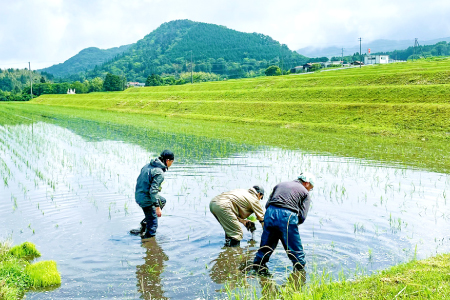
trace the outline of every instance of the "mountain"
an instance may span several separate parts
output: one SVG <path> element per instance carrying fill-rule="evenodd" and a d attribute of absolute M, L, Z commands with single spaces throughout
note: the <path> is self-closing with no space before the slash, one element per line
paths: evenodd
<path fill-rule="evenodd" d="M 366 53 L 369 48 L 371 49 L 371 53 L 388 52 L 396 50 L 401 50 L 406 49 L 409 47 L 414 46 L 415 40 L 387 40 L 381 39 L 366 43 L 362 43 L 361 47 L 362 49 L 361 53 Z M 297 52 L 303 55 L 310 57 L 331 57 L 335 56 L 337 57 L 341 56 L 342 52 L 342 47 L 333 46 L 324 48 L 310 47 L 312 46 L 303 48 L 297 50 Z M 360 51 L 360 47 L 358 43 L 353 46 L 349 47 L 344 47 L 344 56 L 353 54 Z M 442 41 L 450 42 L 450 37 L 446 37 L 448 38 L 443 38 L 430 40 L 421 42 L 420 40 L 419 42 L 420 45 L 432 45 Z"/>
<path fill-rule="evenodd" d="M 107 72 L 118 75 L 125 75 L 128 81 L 134 81 L 145 82 L 146 78 L 151 74 L 176 76 L 182 73 L 191 71 L 191 60 L 193 72 L 211 72 L 230 78 L 253 76 L 262 72 L 270 65 L 275 64 L 286 69 L 306 62 L 307 58 L 303 56 L 265 35 L 257 33 L 246 33 L 233 30 L 223 26 L 186 20 L 177 20 L 163 24 L 142 39 L 131 45 L 126 51 L 91 69 L 78 75 L 85 78 L 104 77 Z M 73 74 L 81 70 L 61 68 L 59 74 Z M 93 66 L 97 63 L 92 62 L 89 66 Z M 45 72 L 52 73 L 50 69 Z"/>
<path fill-rule="evenodd" d="M 89 70 L 93 68 L 97 65 L 100 65 L 107 61 L 112 59 L 116 56 L 123 53 L 129 49 L 131 45 L 126 45 L 122 46 L 108 49 L 101 49 L 94 47 L 87 48 L 82 50 L 77 54 L 64 62 L 50 67 L 39 70 L 41 72 L 45 72 L 53 75 L 56 77 L 62 77 L 81 72 Z"/>

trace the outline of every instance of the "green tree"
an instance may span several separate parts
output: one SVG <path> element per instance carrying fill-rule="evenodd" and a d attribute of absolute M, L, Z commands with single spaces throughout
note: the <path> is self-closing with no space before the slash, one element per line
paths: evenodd
<path fill-rule="evenodd" d="M 159 86 L 163 85 L 163 81 L 162 79 L 159 75 L 153 74 L 149 76 L 148 77 L 145 83 L 145 86 Z"/>
<path fill-rule="evenodd" d="M 103 90 L 108 91 L 119 91 L 123 90 L 123 81 L 120 76 L 114 75 L 108 72 L 103 83 Z"/>
<path fill-rule="evenodd" d="M 99 92 L 102 90 L 104 81 L 103 80 L 102 78 L 98 77 L 96 77 L 89 81 L 88 88 L 88 92 Z"/>
<path fill-rule="evenodd" d="M 320 63 L 314 63 L 309 70 L 311 72 L 313 72 L 321 69 L 321 67 L 322 67 Z"/>
<path fill-rule="evenodd" d="M 281 71 L 279 67 L 272 65 L 274 66 L 269 66 L 265 71 L 265 75 L 268 76 L 279 76 L 281 75 Z"/>

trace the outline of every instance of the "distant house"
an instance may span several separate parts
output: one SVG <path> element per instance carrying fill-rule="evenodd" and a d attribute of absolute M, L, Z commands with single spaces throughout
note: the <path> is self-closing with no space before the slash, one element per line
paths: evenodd
<path fill-rule="evenodd" d="M 364 63 L 365 65 L 378 64 L 388 64 L 389 62 L 389 55 L 366 55 L 364 58 Z"/>
<path fill-rule="evenodd" d="M 304 67 L 302 66 L 297 66 L 295 67 L 290 69 L 290 73 L 298 73 L 303 71 Z"/>
<path fill-rule="evenodd" d="M 128 82 L 127 85 L 127 87 L 144 87 L 145 85 L 145 83 L 133 82 Z"/>
<path fill-rule="evenodd" d="M 327 62 L 321 63 L 323 67 L 328 68 L 326 67 L 337 66 L 341 65 L 344 63 L 341 61 L 329 61 Z"/>
<path fill-rule="evenodd" d="M 67 92 L 67 94 L 76 94 L 75 89 L 68 89 Z"/>

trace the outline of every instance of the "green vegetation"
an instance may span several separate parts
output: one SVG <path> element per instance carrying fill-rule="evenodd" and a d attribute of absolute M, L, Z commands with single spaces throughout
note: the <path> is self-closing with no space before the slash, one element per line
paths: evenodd
<path fill-rule="evenodd" d="M 49 73 L 57 77 L 66 77 L 80 72 L 84 72 L 93 68 L 97 65 L 100 65 L 108 61 L 121 54 L 129 49 L 131 45 L 126 45 L 118 47 L 103 50 L 95 47 L 92 47 L 81 50 L 78 54 L 70 58 L 66 62 L 62 63 L 45 68 L 38 71 L 43 72 Z"/>
<path fill-rule="evenodd" d="M 406 49 L 402 50 L 397 50 L 389 52 L 380 52 L 374 54 L 385 54 L 390 55 L 391 58 L 401 60 L 408 60 L 422 58 L 426 57 L 443 56 L 450 56 L 450 43 L 445 41 L 441 41 L 433 45 L 426 45 L 414 47 L 412 46 Z"/>
<path fill-rule="evenodd" d="M 30 258 L 32 259 L 36 257 L 40 257 L 41 256 L 40 252 L 36 249 L 35 245 L 29 242 L 24 242 L 23 244 L 15 246 L 8 251 L 9 254 L 17 258 Z"/>
<path fill-rule="evenodd" d="M 433 45 L 429 45 L 417 46 L 418 47 L 411 46 L 406 49 L 401 50 L 397 50 L 385 52 L 380 52 L 372 53 L 372 55 L 389 55 L 391 59 L 400 60 L 408 60 L 424 58 L 431 57 L 446 56 L 450 56 L 450 43 L 445 41 L 441 41 Z M 340 56 L 332 57 L 330 61 L 339 61 L 343 60 L 345 64 L 357 60 L 361 60 L 360 53 L 356 53 L 348 56 Z M 329 59 L 321 57 L 323 58 L 310 59 L 309 62 L 317 61 L 320 62 L 325 62 Z M 327 59 L 325 60 L 319 60 L 321 59 Z M 364 56 L 367 54 L 363 54 Z"/>
<path fill-rule="evenodd" d="M 91 68 L 85 67 L 87 71 L 73 68 L 67 63 L 80 57 L 72 57 L 55 72 L 55 66 L 45 69 L 44 71 L 82 82 L 86 79 L 98 77 L 104 78 L 107 73 L 124 76 L 130 81 L 144 82 L 151 74 L 176 76 L 177 81 L 180 74 L 193 71 L 197 72 L 212 73 L 229 78 L 254 77 L 263 75 L 266 68 L 271 64 L 283 65 L 285 70 L 304 62 L 307 58 L 294 51 L 289 50 L 287 46 L 279 43 L 268 36 L 256 33 L 243 33 L 222 26 L 185 20 L 178 20 L 165 23 L 118 55 L 103 64 L 91 64 Z"/>
<path fill-rule="evenodd" d="M 106 91 L 123 91 L 126 87 L 126 79 L 123 77 L 116 75 L 115 75 L 108 73 L 105 78 L 105 80 L 103 83 L 103 90 Z"/>
<path fill-rule="evenodd" d="M 286 300 L 349 299 L 446 299 L 450 293 L 450 254 L 445 254 L 424 260 L 414 261 L 398 265 L 373 275 L 359 278 L 351 282 L 340 276 L 340 281 L 333 281 L 330 274 L 323 271 L 321 276 L 318 272 L 311 275 L 310 281 L 304 286 L 301 273 L 293 273 L 288 279 L 287 284 L 279 285 L 269 279 L 261 279 L 262 291 L 262 297 L 258 297 L 255 291 L 250 291 L 243 287 L 231 289 L 227 288 L 228 299 L 282 299 Z"/>
<path fill-rule="evenodd" d="M 176 86 L 163 86 L 144 88 L 134 88 L 118 93 L 96 93 L 85 95 L 44 95 L 25 105 L 21 105 L 20 109 L 43 110 L 30 104 L 46 105 L 46 113 L 52 112 L 108 122 L 117 122 L 140 127 L 153 126 L 146 115 L 151 115 L 161 128 L 176 132 L 187 132 L 191 134 L 240 142 L 245 139 L 247 143 L 271 145 L 279 147 L 298 148 L 309 151 L 400 163 L 442 172 L 450 170 L 450 159 L 447 145 L 450 139 L 449 80 L 450 74 L 448 70 L 450 60 L 424 60 L 417 62 L 374 66 L 295 76 L 280 76 Z M 126 114 L 118 115 L 99 111 L 112 111 L 137 114 L 128 120 Z M 70 112 L 61 108 L 52 109 L 48 106 L 70 107 Z"/>
<path fill-rule="evenodd" d="M 18 246 L 11 248 L 7 242 L 0 242 L 0 299 L 8 300 L 21 298 L 27 290 L 59 286 L 62 282 L 56 266 L 56 262 L 52 261 L 42 261 L 32 264 L 28 262 L 40 256 L 40 254 L 32 243 L 26 242 Z"/>

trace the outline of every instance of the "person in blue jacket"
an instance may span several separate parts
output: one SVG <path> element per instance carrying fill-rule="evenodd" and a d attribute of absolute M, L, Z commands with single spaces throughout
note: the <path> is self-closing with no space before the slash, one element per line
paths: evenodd
<path fill-rule="evenodd" d="M 152 160 L 142 168 L 137 180 L 135 195 L 135 199 L 138 205 L 142 208 L 146 218 L 141 222 L 141 226 L 145 226 L 145 230 L 141 237 L 145 239 L 155 236 L 158 225 L 157 217 L 161 217 L 161 208 L 166 204 L 166 199 L 158 194 L 161 190 L 161 185 L 164 180 L 164 174 L 172 164 L 174 160 L 174 153 L 168 150 L 164 150 L 159 157 Z"/>
<path fill-rule="evenodd" d="M 253 263 L 253 269 L 261 274 L 268 274 L 268 269 L 266 264 L 277 245 L 280 240 L 296 271 L 303 270 L 306 264 L 305 257 L 298 228 L 298 226 L 304 222 L 307 216 L 311 202 L 309 192 L 313 189 L 315 182 L 315 176 L 307 171 L 299 175 L 297 179 L 293 181 L 283 182 L 275 186 L 266 204 L 266 212 L 264 218 L 264 226 L 260 246 Z"/>

